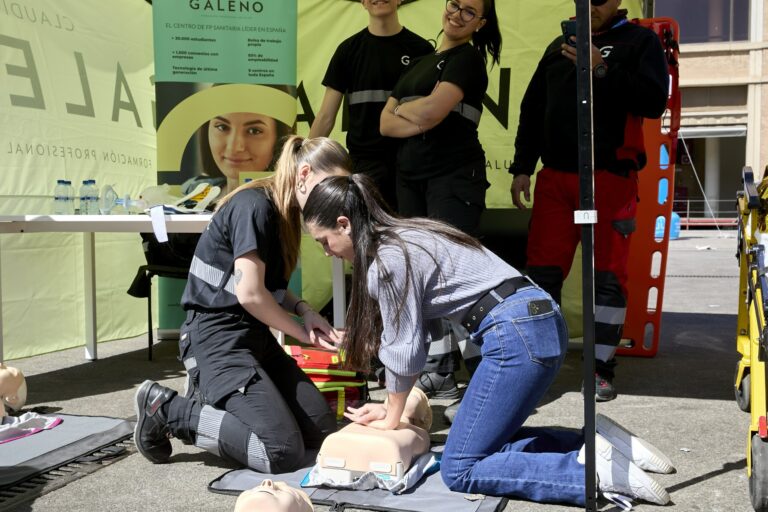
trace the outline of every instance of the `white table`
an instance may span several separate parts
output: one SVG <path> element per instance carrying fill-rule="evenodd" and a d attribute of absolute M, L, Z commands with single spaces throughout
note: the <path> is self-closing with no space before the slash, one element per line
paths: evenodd
<path fill-rule="evenodd" d="M 86 342 L 85 347 L 85 358 L 91 360 L 97 359 L 96 321 L 95 258 L 95 232 L 128 233 L 154 232 L 149 215 L 141 215 L 34 215 L 0 216 L 0 233 L 83 232 L 84 276 L 84 287 L 85 291 L 84 314 Z M 211 214 L 196 214 L 194 215 L 165 215 L 167 232 L 184 233 L 201 233 L 210 220 Z M 0 361 L 3 361 L 2 285 L 0 281 Z"/>
<path fill-rule="evenodd" d="M 123 233 L 154 232 L 149 214 L 134 215 L 36 215 L 0 216 L 0 233 L 27 233 L 78 232 L 83 233 L 84 252 L 84 278 L 85 300 L 84 315 L 86 340 L 85 347 L 85 357 L 89 360 L 97 360 L 96 319 L 95 260 L 95 232 Z M 165 215 L 166 230 L 170 233 L 199 233 L 203 231 L 211 218 L 211 214 L 192 214 L 188 215 Z M 345 287 L 342 261 L 333 257 L 333 279 L 334 325 L 342 326 L 344 321 L 345 305 Z M 0 281 L 0 363 L 3 359 L 2 285 Z"/>

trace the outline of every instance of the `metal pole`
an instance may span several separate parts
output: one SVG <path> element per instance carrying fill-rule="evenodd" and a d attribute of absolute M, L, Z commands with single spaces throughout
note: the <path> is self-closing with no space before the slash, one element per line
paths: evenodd
<path fill-rule="evenodd" d="M 597 511 L 597 489 L 595 455 L 595 379 L 594 275 L 594 224 L 598 221 L 594 203 L 592 93 L 591 32 L 590 0 L 576 0 L 577 33 L 577 91 L 578 133 L 579 151 L 578 155 L 579 177 L 580 210 L 575 213 L 574 222 L 582 224 L 581 240 L 582 250 L 583 354 L 585 465 L 585 510 L 592 512 Z"/>

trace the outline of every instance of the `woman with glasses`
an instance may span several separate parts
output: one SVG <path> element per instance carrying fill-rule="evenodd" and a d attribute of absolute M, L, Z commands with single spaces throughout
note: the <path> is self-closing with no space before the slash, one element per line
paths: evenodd
<path fill-rule="evenodd" d="M 414 60 L 397 83 L 381 114 L 380 127 L 382 135 L 401 139 L 396 160 L 398 212 L 407 217 L 418 216 L 440 219 L 471 235 L 477 234 L 481 214 L 485 207 L 485 192 L 487 188 L 485 155 L 478 136 L 478 126 L 482 111 L 482 101 L 488 85 L 487 62 L 490 56 L 491 65 L 499 63 L 502 40 L 497 19 L 494 0 L 447 0 L 442 16 L 442 35 L 436 52 Z M 458 398 L 458 393 L 453 374 L 458 368 L 457 339 L 464 339 L 464 330 L 444 325 L 445 335 L 432 343 L 428 364 L 418 385 L 431 396 L 442 398 Z M 468 368 L 472 370 L 478 353 L 464 353 Z M 448 422 L 456 408 L 453 404 L 445 415 Z"/>
<path fill-rule="evenodd" d="M 485 202 L 485 191 L 488 185 L 485 176 L 485 155 L 478 137 L 478 126 L 482 109 L 482 100 L 488 85 L 486 66 L 489 55 L 493 64 L 500 63 L 501 37 L 493 0 L 448 0 L 442 15 L 442 37 L 436 52 L 414 60 L 396 85 L 381 114 L 380 129 L 383 135 L 402 139 L 397 156 L 398 185 L 397 192 L 400 213 L 406 216 L 427 216 L 444 220 L 470 234 L 475 234 Z"/>

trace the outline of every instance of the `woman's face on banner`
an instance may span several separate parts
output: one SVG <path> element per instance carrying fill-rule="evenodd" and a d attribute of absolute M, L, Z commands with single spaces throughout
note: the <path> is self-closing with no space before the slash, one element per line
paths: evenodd
<path fill-rule="evenodd" d="M 277 140 L 277 128 L 276 121 L 270 117 L 254 113 L 241 112 L 224 114 L 217 116 L 210 121 L 208 129 L 209 143 L 214 161 L 224 175 L 231 180 L 238 180 L 240 172 L 258 172 L 266 170 L 272 160 L 274 147 Z"/>

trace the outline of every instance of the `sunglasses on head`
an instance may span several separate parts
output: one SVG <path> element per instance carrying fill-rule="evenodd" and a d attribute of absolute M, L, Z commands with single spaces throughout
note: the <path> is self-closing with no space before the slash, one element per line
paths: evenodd
<path fill-rule="evenodd" d="M 609 0 L 590 0 L 591 5 L 597 7 L 604 5 Z M 574 0 L 575 3 L 576 0 Z"/>

